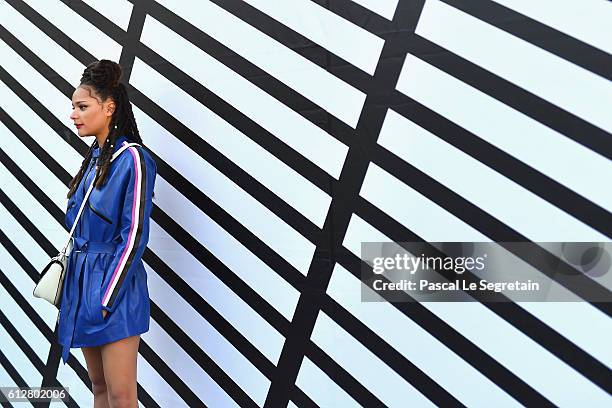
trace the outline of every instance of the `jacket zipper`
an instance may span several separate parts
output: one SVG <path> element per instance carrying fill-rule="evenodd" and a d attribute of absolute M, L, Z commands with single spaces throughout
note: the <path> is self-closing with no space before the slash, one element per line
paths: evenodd
<path fill-rule="evenodd" d="M 88 204 L 91 210 L 101 218 L 105 221 L 110 224 L 112 224 L 112 221 L 95 209 L 91 204 L 92 203 L 88 201 Z"/>
<path fill-rule="evenodd" d="M 94 158 L 93 158 L 89 166 L 88 167 L 86 174 L 84 177 L 84 181 L 82 189 L 83 193 L 84 196 L 87 190 L 87 179 L 92 169 L 95 169 L 97 160 L 97 157 L 96 157 Z"/>
<path fill-rule="evenodd" d="M 86 187 L 85 187 L 87 179 L 91 171 L 91 169 L 95 167 L 96 159 L 98 158 L 93 158 L 89 165 L 85 176 L 84 177 L 82 190 L 83 192 L 83 197 L 86 193 Z M 80 222 L 78 226 L 79 232 L 79 234 L 82 234 L 82 229 L 81 224 Z"/>

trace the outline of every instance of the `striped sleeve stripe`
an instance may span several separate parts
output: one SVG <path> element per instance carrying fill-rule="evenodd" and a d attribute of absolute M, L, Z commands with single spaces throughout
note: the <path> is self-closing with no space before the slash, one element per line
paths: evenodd
<path fill-rule="evenodd" d="M 130 267 L 141 239 L 143 224 L 145 201 L 146 175 L 144 167 L 145 163 L 141 152 L 135 147 L 130 147 L 127 149 L 131 154 L 134 162 L 135 174 L 133 189 L 134 192 L 133 197 L 131 217 L 132 221 L 126 246 L 112 275 L 109 286 L 103 296 L 102 305 L 108 307 L 112 306 L 124 279 Z"/>

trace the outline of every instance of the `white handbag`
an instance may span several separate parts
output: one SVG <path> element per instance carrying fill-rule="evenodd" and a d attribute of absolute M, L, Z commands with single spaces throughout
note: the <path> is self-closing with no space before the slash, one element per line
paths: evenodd
<path fill-rule="evenodd" d="M 79 220 L 97 177 L 96 176 L 90 185 L 71 229 L 67 242 L 57 256 L 53 257 L 41 271 L 41 277 L 33 292 L 33 296 L 44 299 L 57 307 L 60 303 L 65 273 L 67 265 L 67 257 L 72 249 L 72 236 L 75 230 L 78 220 Z M 130 143 L 123 146 L 114 153 L 111 159 L 111 162 L 124 150 L 130 146 L 140 144 L 134 143 Z M 96 165 L 93 171 L 96 171 L 98 166 Z"/>

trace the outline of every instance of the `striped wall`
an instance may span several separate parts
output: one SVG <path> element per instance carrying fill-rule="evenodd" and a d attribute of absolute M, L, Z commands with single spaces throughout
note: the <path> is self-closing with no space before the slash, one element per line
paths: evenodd
<path fill-rule="evenodd" d="M 360 303 L 360 243 L 366 241 L 609 241 L 612 236 L 612 25 L 612 4 L 603 0 L 572 2 L 512 0 L 284 0 L 0 0 L 0 385 L 70 387 L 70 407 L 93 406 L 83 353 L 73 348 L 69 364 L 60 364 L 60 349 L 55 343 L 56 309 L 31 295 L 39 270 L 65 241 L 63 223 L 67 186 L 93 138 L 78 139 L 70 122 L 70 97 L 86 64 L 101 58 L 122 63 L 141 136 L 159 164 L 149 244 L 144 256 L 151 299 L 151 329 L 142 338 L 138 361 L 139 399 L 145 407 L 418 407 L 610 406 L 612 315 L 611 303 Z M 610 291 L 602 282 L 589 279 L 590 286 Z"/>

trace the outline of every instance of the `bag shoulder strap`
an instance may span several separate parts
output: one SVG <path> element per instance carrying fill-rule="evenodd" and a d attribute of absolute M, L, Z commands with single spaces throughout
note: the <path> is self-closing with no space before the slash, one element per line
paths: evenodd
<path fill-rule="evenodd" d="M 68 237 L 68 240 L 66 244 L 63 248 L 61 252 L 65 254 L 65 252 L 68 247 L 73 234 L 84 208 L 86 203 L 95 183 L 97 176 L 95 176 L 91 183 L 80 207 Z M 125 150 L 131 146 L 141 146 L 137 143 L 126 143 L 114 153 L 111 158 L 111 162 L 121 154 Z M 95 168 L 97 169 L 97 164 Z"/>
<path fill-rule="evenodd" d="M 131 143 L 129 143 L 125 144 L 115 152 L 112 156 L 111 161 L 112 161 L 122 153 L 123 151 L 131 146 L 140 146 L 140 144 L 133 142 Z"/>

